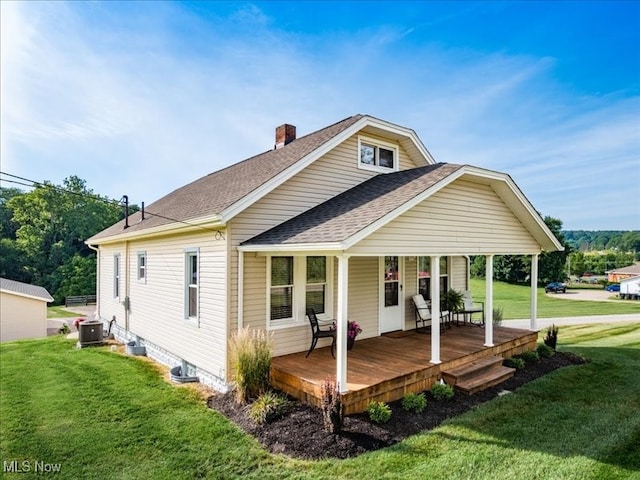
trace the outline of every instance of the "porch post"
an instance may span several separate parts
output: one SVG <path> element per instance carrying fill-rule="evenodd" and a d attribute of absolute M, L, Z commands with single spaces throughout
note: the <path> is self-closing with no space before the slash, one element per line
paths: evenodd
<path fill-rule="evenodd" d="M 237 328 L 239 332 L 243 327 L 243 312 L 244 270 L 244 251 L 238 251 L 238 275 L 237 298 L 237 316 L 238 314 L 237 323 Z"/>
<path fill-rule="evenodd" d="M 530 330 L 537 331 L 537 294 L 538 272 L 538 262 L 539 254 L 533 254 L 531 262 L 531 290 L 530 319 Z"/>
<path fill-rule="evenodd" d="M 336 381 L 338 384 L 340 392 L 342 393 L 347 391 L 347 342 L 348 290 L 348 255 L 338 255 L 338 288 L 336 332 L 337 337 L 336 370 Z"/>
<path fill-rule="evenodd" d="M 485 307 L 485 346 L 489 347 L 494 346 L 493 339 L 493 263 L 494 255 L 486 255 L 486 269 L 485 276 L 486 280 Z"/>
<path fill-rule="evenodd" d="M 440 304 L 440 256 L 430 256 L 431 294 L 431 312 L 432 316 L 431 323 L 431 358 L 430 363 L 435 364 L 440 364 L 440 317 L 441 313 Z"/>

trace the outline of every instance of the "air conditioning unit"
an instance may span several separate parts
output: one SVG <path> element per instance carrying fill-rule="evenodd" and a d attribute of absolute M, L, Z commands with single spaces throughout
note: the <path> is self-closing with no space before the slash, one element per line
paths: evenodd
<path fill-rule="evenodd" d="M 96 321 L 86 321 L 80 323 L 78 326 L 78 346 L 81 348 L 94 345 L 101 345 L 104 343 L 103 338 L 103 326 L 102 322 Z"/>

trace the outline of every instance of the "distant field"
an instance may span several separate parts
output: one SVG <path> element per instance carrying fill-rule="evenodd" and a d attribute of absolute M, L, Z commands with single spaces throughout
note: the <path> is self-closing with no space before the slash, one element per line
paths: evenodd
<path fill-rule="evenodd" d="M 640 313 L 640 302 L 625 301 L 621 300 L 616 302 L 604 302 L 561 299 L 548 296 L 544 293 L 544 288 L 537 288 L 538 308 L 538 318 L 545 318 L 615 314 L 623 314 Z M 530 287 L 526 286 L 513 285 L 502 282 L 494 282 L 494 308 L 502 307 L 504 312 L 504 320 L 530 318 Z M 485 301 L 485 280 L 471 279 L 471 290 L 475 301 Z"/>

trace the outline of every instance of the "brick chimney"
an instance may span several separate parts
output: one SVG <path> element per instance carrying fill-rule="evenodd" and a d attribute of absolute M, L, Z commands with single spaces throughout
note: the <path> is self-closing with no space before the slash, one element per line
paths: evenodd
<path fill-rule="evenodd" d="M 277 127 L 275 133 L 275 149 L 281 148 L 296 139 L 296 126 L 288 124 L 284 124 Z"/>

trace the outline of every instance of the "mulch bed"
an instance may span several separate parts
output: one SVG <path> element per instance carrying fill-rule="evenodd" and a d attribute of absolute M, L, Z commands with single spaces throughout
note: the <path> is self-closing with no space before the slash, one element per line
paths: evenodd
<path fill-rule="evenodd" d="M 501 384 L 469 396 L 457 392 L 453 400 L 439 402 L 426 391 L 427 407 L 421 414 L 404 411 L 400 401 L 389 403 L 392 413 L 391 420 L 386 424 L 381 425 L 371 422 L 365 413 L 345 417 L 343 430 L 338 436 L 324 431 L 321 410 L 292 399 L 291 407 L 283 417 L 264 425 L 257 425 L 248 418 L 248 406 L 237 405 L 233 393 L 212 395 L 207 402 L 210 408 L 217 410 L 258 440 L 272 453 L 281 453 L 294 457 L 307 459 L 334 458 L 343 459 L 396 444 L 411 435 L 434 428 L 447 419 L 462 414 L 477 405 L 496 397 L 503 390 L 511 391 L 556 369 L 566 366 L 585 363 L 585 359 L 568 352 L 557 352 L 552 358 L 542 358 L 537 362 L 529 364 L 522 370 L 518 370 L 512 378 Z"/>

